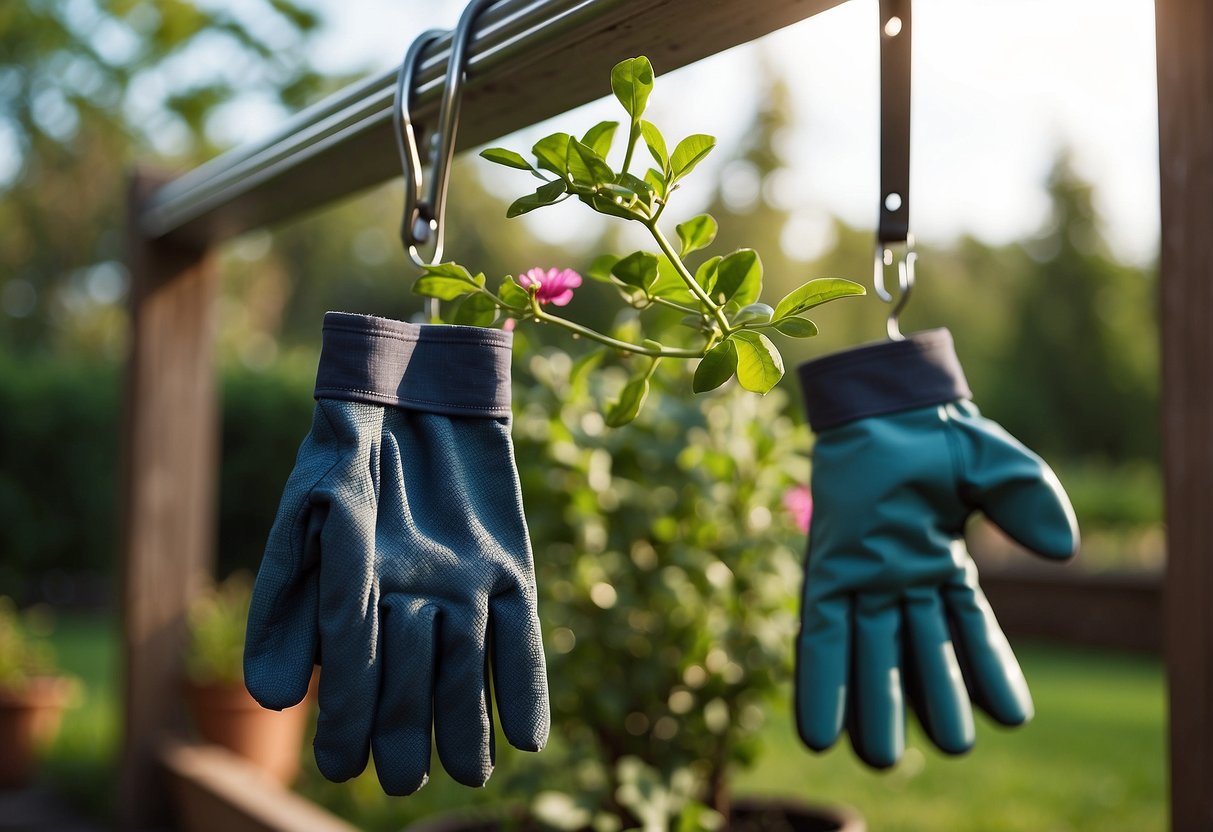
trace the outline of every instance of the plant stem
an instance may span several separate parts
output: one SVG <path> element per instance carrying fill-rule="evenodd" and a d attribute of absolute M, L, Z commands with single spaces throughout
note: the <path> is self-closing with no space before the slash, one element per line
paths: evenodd
<path fill-rule="evenodd" d="M 664 253 L 671 262 L 688 288 L 711 312 L 720 326 L 724 336 L 731 334 L 732 330 L 721 307 L 714 303 L 705 290 L 701 287 L 675 252 L 671 245 L 654 221 L 650 221 L 645 224 Z"/>
<path fill-rule="evenodd" d="M 702 315 L 702 310 L 686 306 L 661 297 L 649 297 L 651 302 L 684 312 L 685 313 L 700 316 Z"/>
<path fill-rule="evenodd" d="M 657 349 L 612 338 L 558 316 L 550 315 L 542 310 L 537 299 L 532 297 L 532 313 L 535 319 L 560 326 L 572 332 L 618 350 L 644 355 L 654 358 L 668 357 L 673 358 L 701 358 L 704 352 L 697 350 L 661 348 Z"/>
<path fill-rule="evenodd" d="M 629 129 L 629 140 L 624 159 L 621 173 L 626 174 L 632 161 L 635 146 L 640 134 L 639 126 L 638 122 L 633 121 Z"/>

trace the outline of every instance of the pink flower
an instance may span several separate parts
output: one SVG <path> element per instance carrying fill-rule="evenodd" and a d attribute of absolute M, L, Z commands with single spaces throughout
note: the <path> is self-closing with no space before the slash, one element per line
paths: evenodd
<path fill-rule="evenodd" d="M 559 269 L 553 268 L 546 270 L 536 267 L 519 276 L 518 283 L 524 288 L 538 286 L 537 297 L 541 304 L 549 303 L 562 307 L 567 305 L 573 297 L 573 290 L 581 285 L 582 279 L 580 275 L 571 269 Z"/>
<path fill-rule="evenodd" d="M 502 329 L 505 331 L 511 332 L 515 330 L 516 324 L 516 320 L 513 318 L 506 318 L 502 324 Z"/>
<path fill-rule="evenodd" d="M 783 505 L 801 532 L 805 533 L 809 531 L 813 508 L 813 503 L 809 486 L 799 485 L 788 489 L 783 496 Z"/>

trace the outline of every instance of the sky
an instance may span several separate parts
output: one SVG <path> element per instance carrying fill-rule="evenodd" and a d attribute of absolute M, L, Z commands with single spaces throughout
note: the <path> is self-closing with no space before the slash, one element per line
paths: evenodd
<path fill-rule="evenodd" d="M 1060 148 L 1070 149 L 1079 173 L 1095 184 L 1095 199 L 1115 254 L 1130 262 L 1147 263 L 1156 255 L 1158 236 L 1158 176 L 1153 3 L 1149 0 L 919 0 L 914 5 L 911 227 L 919 241 L 945 243 L 967 233 L 996 244 L 1033 235 L 1048 222 L 1044 180 Z M 668 135 L 706 132 L 721 138 L 713 164 L 683 199 L 705 201 L 717 176 L 743 195 L 751 184 L 741 172 L 720 165 L 738 145 L 766 69 L 786 78 L 794 103 L 793 126 L 778 144 L 791 165 L 770 196 L 798 217 L 796 241 L 811 256 L 825 217 L 835 215 L 856 226 L 873 227 L 878 197 L 878 53 L 876 0 L 853 0 L 772 35 L 663 76 L 661 67 L 649 115 Z M 432 0 L 361 0 L 354 15 L 347 0 L 315 0 L 328 22 L 314 43 L 313 58 L 322 69 L 380 71 L 397 65 L 408 42 L 427 27 L 453 25 L 464 3 Z M 545 132 L 586 128 L 601 118 L 617 118 L 617 104 L 604 100 L 497 142 L 521 150 Z M 556 239 L 577 234 L 577 223 L 551 211 L 538 231 Z M 516 195 L 522 183 L 501 178 L 493 186 Z M 712 96 L 694 94 L 710 85 Z"/>

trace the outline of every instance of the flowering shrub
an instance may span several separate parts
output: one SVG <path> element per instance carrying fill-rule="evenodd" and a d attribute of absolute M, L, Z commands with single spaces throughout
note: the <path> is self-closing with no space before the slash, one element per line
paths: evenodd
<path fill-rule="evenodd" d="M 515 438 L 533 542 L 551 690 L 554 743 L 532 763 L 543 770 L 533 811 L 550 825 L 571 829 L 663 828 L 648 816 L 656 812 L 678 820 L 683 829 L 710 828 L 727 809 L 729 771 L 756 758 L 758 731 L 773 700 L 790 675 L 804 540 L 780 502 L 787 491 L 808 478 L 808 431 L 788 417 L 786 397 L 779 390 L 762 399 L 734 388 L 698 401 L 677 394 L 692 375 L 686 362 L 671 362 L 654 375 L 649 406 L 627 431 L 610 431 L 591 402 L 626 382 L 619 367 L 593 372 L 561 351 L 517 352 Z"/>
<path fill-rule="evenodd" d="M 763 270 L 759 254 L 749 247 L 703 259 L 694 268 L 687 258 L 712 246 L 718 227 L 715 218 L 705 213 L 676 224 L 677 247 L 658 224 L 680 184 L 715 147 L 715 138 L 701 134 L 688 135 L 671 149 L 658 128 L 643 117 L 655 80 L 649 59 L 638 57 L 619 62 L 611 72 L 611 89 L 628 116 L 622 162 L 617 170 L 608 160 L 620 123 L 607 120 L 592 127 L 579 139 L 561 131 L 542 138 L 532 147 L 533 164 L 514 150 L 490 148 L 480 154 L 489 161 L 529 173 L 543 183 L 510 205 L 506 216 L 513 217 L 575 197 L 597 213 L 643 225 L 655 242 L 657 251 L 638 250 L 624 256 L 602 255 L 586 276 L 614 287 L 622 304 L 635 310 L 672 309 L 682 313 L 682 330 L 664 343 L 649 336 L 630 341 L 587 328 L 543 308 L 566 305 L 582 278 L 570 271 L 532 269 L 521 277 L 505 276 L 493 291 L 484 276 L 452 262 L 426 267 L 413 291 L 443 301 L 456 301 L 442 316 L 451 323 L 489 327 L 502 318 L 556 325 L 608 348 L 644 358 L 606 414 L 608 426 L 630 423 L 644 404 L 656 364 L 663 359 L 701 359 L 691 381 L 695 393 L 716 389 L 735 376 L 744 389 L 765 395 L 784 374 L 783 357 L 768 335 L 805 339 L 817 334 L 817 327 L 803 313 L 836 298 L 865 294 L 861 286 L 845 279 L 825 278 L 808 281 L 772 305 L 761 301 Z M 642 141 L 654 164 L 641 175 L 632 173 L 635 151 Z"/>

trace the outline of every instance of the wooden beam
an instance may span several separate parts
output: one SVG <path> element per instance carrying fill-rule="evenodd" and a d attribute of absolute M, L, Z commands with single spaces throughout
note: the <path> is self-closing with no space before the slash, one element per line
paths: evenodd
<path fill-rule="evenodd" d="M 620 59 L 641 54 L 649 56 L 660 75 L 762 36 L 840 4 L 843 0 L 749 0 L 740 3 L 717 0 L 549 0 L 545 3 L 504 0 L 498 5 L 518 7 L 517 18 L 540 17 L 523 35 L 503 43 L 491 34 L 472 40 L 457 146 L 461 150 L 473 147 L 609 94 L 609 70 Z M 391 119 L 396 70 L 352 86 L 299 113 L 268 139 L 233 150 L 171 183 L 154 196 L 141 219 L 144 232 L 153 237 L 169 236 L 197 244 L 218 241 L 304 212 L 401 175 Z M 445 41 L 423 64 L 414 110 L 415 119 L 424 126 L 437 115 Z M 556 16 L 543 18 L 545 6 L 563 10 Z M 496 5 L 484 13 L 486 17 L 502 17 Z M 415 33 L 402 33 L 402 54 L 408 38 Z"/>
<path fill-rule="evenodd" d="M 125 829 L 161 825 L 168 817 L 168 803 L 159 781 L 155 747 L 165 732 L 181 729 L 181 689 L 187 603 L 209 576 L 213 556 L 214 514 L 217 456 L 217 415 L 213 357 L 217 276 L 213 261 L 202 248 L 148 240 L 136 231 L 136 220 L 149 193 L 164 180 L 137 174 L 131 186 L 128 215 L 128 264 L 131 276 L 129 334 L 121 465 L 123 526 L 122 548 L 125 715 L 119 813 Z"/>
<path fill-rule="evenodd" d="M 185 832 L 286 832 L 357 832 L 354 827 L 313 803 L 282 786 L 246 760 L 223 748 L 170 741 L 161 746 L 159 757 L 170 778 L 176 809 L 177 827 Z"/>
<path fill-rule="evenodd" d="M 1213 232 L 1213 38 L 1213 8 L 1204 0 L 1156 0 L 1156 21 L 1161 177 L 1161 318 L 1163 379 L 1162 418 L 1165 472 L 1167 537 L 1166 628 L 1170 707 L 1171 828 L 1177 832 L 1213 829 L 1213 511 L 1209 510 L 1213 491 Z"/>

